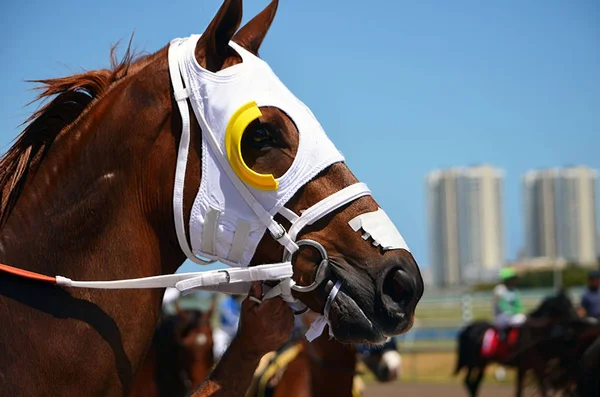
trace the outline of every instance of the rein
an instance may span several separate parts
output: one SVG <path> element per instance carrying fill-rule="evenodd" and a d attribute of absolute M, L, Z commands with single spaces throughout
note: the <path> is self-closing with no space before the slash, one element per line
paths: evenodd
<path fill-rule="evenodd" d="M 130 279 L 105 281 L 77 281 L 58 275 L 53 277 L 9 266 L 4 264 L 0 264 L 0 271 L 23 278 L 47 283 L 65 287 L 100 289 L 147 289 L 172 287 L 185 294 L 198 290 L 217 291 L 233 294 L 246 292 L 242 290 L 237 291 L 240 286 L 245 286 L 246 282 L 268 280 L 285 280 L 293 275 L 291 264 L 270 264 L 241 269 L 226 269 L 210 271 L 164 275 Z"/>

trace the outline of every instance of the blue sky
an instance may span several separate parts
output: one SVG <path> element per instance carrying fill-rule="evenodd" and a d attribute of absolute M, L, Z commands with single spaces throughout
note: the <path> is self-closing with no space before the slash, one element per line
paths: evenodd
<path fill-rule="evenodd" d="M 428 265 L 427 225 L 424 175 L 434 168 L 487 162 L 505 170 L 504 207 L 507 256 L 513 258 L 523 242 L 521 176 L 527 169 L 580 163 L 600 169 L 600 2 L 594 0 L 412 1 L 355 1 L 281 0 L 278 15 L 260 52 L 291 90 L 313 110 L 358 177 L 369 185 L 380 204 L 393 219 L 422 265 Z M 23 108 L 34 96 L 24 79 L 54 77 L 107 66 L 110 45 L 135 33 L 134 47 L 152 53 L 168 43 L 170 39 L 202 32 L 220 5 L 220 0 L 122 1 L 85 2 L 69 0 L 57 2 L 23 0 L 5 3 L 0 14 L 0 35 L 4 38 L 0 51 L 0 80 L 3 93 L 0 97 L 0 152 L 4 152 L 33 108 Z M 245 21 L 267 5 L 267 0 L 245 1 Z"/>

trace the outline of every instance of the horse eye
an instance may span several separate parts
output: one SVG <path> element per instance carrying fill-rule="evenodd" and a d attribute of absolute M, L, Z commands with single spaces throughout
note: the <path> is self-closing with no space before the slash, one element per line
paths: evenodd
<path fill-rule="evenodd" d="M 272 136 L 270 132 L 265 128 L 259 128 L 254 131 L 254 132 L 252 139 L 255 143 L 260 143 L 270 139 Z"/>

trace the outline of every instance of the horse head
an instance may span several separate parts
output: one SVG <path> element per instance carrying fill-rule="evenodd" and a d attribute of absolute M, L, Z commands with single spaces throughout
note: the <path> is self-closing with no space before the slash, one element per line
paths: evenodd
<path fill-rule="evenodd" d="M 31 118 L 32 122 L 2 160 L 0 171 L 0 260 L 46 273 L 91 279 L 96 277 L 122 279 L 172 273 L 188 258 L 201 262 L 198 256 L 240 267 L 283 262 L 291 264 L 294 279 L 285 286 L 288 299 L 298 299 L 315 312 L 325 314 L 331 334 L 344 343 L 380 343 L 409 329 L 424 288 L 420 271 L 402 236 L 365 187 L 355 177 L 310 110 L 291 93 L 257 54 L 274 18 L 278 2 L 274 0 L 241 29 L 242 0 L 226 0 L 203 34 L 175 40 L 155 54 L 135 60 L 129 51 L 123 62 L 114 64 L 112 69 L 45 81 L 46 88 L 41 97 L 57 96 Z M 125 322 L 137 322 L 146 330 L 156 321 L 150 317 L 130 318 L 125 310 L 115 310 L 112 314 Z M 150 308 L 158 305 L 159 291 L 144 291 L 135 296 L 138 303 Z M 92 294 L 95 302 L 111 309 L 122 300 L 118 294 Z"/>
<path fill-rule="evenodd" d="M 242 256 L 251 255 L 249 266 L 280 261 L 288 244 L 309 240 L 310 244 L 298 244 L 297 250 L 288 253 L 293 265 L 296 287 L 292 293 L 314 311 L 327 314 L 332 334 L 342 342 L 367 341 L 377 343 L 407 330 L 412 324 L 415 307 L 423 292 L 423 283 L 417 264 L 402 239 L 375 200 L 368 194 L 358 194 L 335 208 L 297 227 L 294 223 L 308 209 L 357 184 L 357 180 L 332 144 L 316 131 L 320 126 L 308 108 L 295 99 L 273 75 L 273 85 L 260 86 L 272 77 L 264 62 L 257 57 L 260 46 L 274 18 L 278 2 L 274 0 L 257 16 L 238 31 L 242 17 L 242 0 L 226 0 L 204 33 L 196 39 L 193 63 L 187 73 L 200 73 L 210 80 L 228 80 L 207 88 L 211 83 L 203 83 L 191 90 L 206 90 L 206 95 L 217 92 L 233 78 L 244 79 L 235 73 L 245 62 L 256 67 L 257 79 L 248 84 L 247 89 L 256 92 L 257 102 L 228 113 L 228 100 L 233 101 L 234 91 L 225 89 L 216 110 L 205 110 L 213 105 L 201 105 L 193 111 L 206 129 L 227 129 L 224 140 L 234 148 L 226 147 L 231 166 L 245 187 L 239 188 L 239 183 L 232 183 L 239 189 L 248 189 L 254 197 L 251 207 L 256 211 L 256 203 L 267 206 L 267 211 L 258 217 L 273 216 L 274 221 L 284 228 L 294 241 L 282 243 L 280 234 L 273 232 L 272 223 L 257 229 L 260 238 Z M 225 261 L 233 246 L 218 239 L 216 245 L 200 251 L 210 257 Z M 230 236 L 234 239 L 239 219 L 234 216 L 217 227 L 219 233 L 231 225 Z M 281 90 L 285 109 L 271 103 L 268 93 Z M 214 147 L 204 142 L 203 154 L 209 156 Z M 326 301 L 334 288 L 339 288 L 336 296 L 327 306 Z M 206 204 L 205 225 L 211 211 Z M 208 227 L 204 225 L 201 233 L 204 237 Z M 225 114 L 224 120 L 213 120 Z M 296 186 L 285 191 L 290 184 Z M 225 177 L 221 172 L 219 182 Z M 323 269 L 323 258 L 327 269 Z"/>
<path fill-rule="evenodd" d="M 0 377 L 0 388 L 13 395 L 41 395 L 45 389 L 62 390 L 71 395 L 127 395 L 150 342 L 160 310 L 163 284 L 152 284 L 175 272 L 187 258 L 217 260 L 241 268 L 278 262 L 285 270 L 286 284 L 269 285 L 287 299 L 296 299 L 326 318 L 331 334 L 344 343 L 366 342 L 376 344 L 409 329 L 424 286 L 420 271 L 404 240 L 364 184 L 359 183 L 310 110 L 291 93 L 257 54 L 276 13 L 276 0 L 241 29 L 242 0 L 226 0 L 203 34 L 176 40 L 154 54 L 137 58 L 128 50 L 120 63 L 114 58 L 110 69 L 96 70 L 62 78 L 43 80 L 39 99 L 51 99 L 28 119 L 29 123 L 0 161 L 0 261 L 3 265 L 0 286 L 0 305 L 3 324 L 0 335 L 6 354 L 0 355 L 4 376 Z M 154 338 L 160 342 L 156 351 L 158 373 L 178 377 L 182 343 L 209 353 L 210 336 L 204 316 L 191 316 L 192 324 L 173 344 L 172 319 L 164 319 Z M 144 289 L 121 290 L 122 280 L 143 279 Z M 96 283 L 76 280 L 103 280 L 120 289 L 107 293 Z M 86 365 L 72 365 L 93 350 L 95 358 Z M 21 379 L 31 368 L 33 359 L 37 382 Z M 52 360 L 34 360 L 39 355 Z"/>
<path fill-rule="evenodd" d="M 211 323 L 215 308 L 214 299 L 213 303 L 208 311 L 203 311 L 195 309 L 183 310 L 176 305 L 177 324 L 175 338 L 182 351 L 182 359 L 183 371 L 187 376 L 187 381 L 191 382 L 190 387 L 198 386 L 209 373 L 214 364 L 213 345 L 213 335 Z"/>
<path fill-rule="evenodd" d="M 561 289 L 558 293 L 547 297 L 540 303 L 538 307 L 529 314 L 529 317 L 534 318 L 557 319 L 555 320 L 564 319 L 573 319 L 578 318 L 576 311 L 570 298 L 565 290 Z"/>
<path fill-rule="evenodd" d="M 402 373 L 402 357 L 398 351 L 396 343 L 394 339 L 390 338 L 386 343 L 381 346 L 372 346 L 361 348 L 359 346 L 359 351 L 361 351 L 363 362 L 376 377 L 379 382 L 387 382 L 394 381 L 400 378 Z"/>

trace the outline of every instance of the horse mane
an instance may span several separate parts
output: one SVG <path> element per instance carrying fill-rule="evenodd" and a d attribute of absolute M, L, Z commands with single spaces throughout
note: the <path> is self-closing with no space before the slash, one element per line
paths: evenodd
<path fill-rule="evenodd" d="M 534 318 L 543 318 L 547 317 L 569 319 L 578 317 L 572 302 L 567 294 L 565 290 L 560 290 L 557 294 L 547 297 L 540 303 L 538 307 L 529 314 L 529 317 Z"/>
<path fill-rule="evenodd" d="M 29 117 L 22 125 L 28 124 L 15 140 L 13 145 L 9 149 L 0 159 L 0 228 L 4 224 L 19 198 L 29 174 L 34 174 L 50 147 L 60 132 L 73 125 L 84 112 L 92 107 L 96 100 L 102 97 L 115 84 L 127 76 L 132 65 L 142 59 L 131 51 L 131 39 L 124 54 L 119 62 L 115 53 L 119 43 L 112 46 L 110 53 L 110 69 L 93 70 L 67 77 L 27 81 L 39 84 L 35 89 L 41 91 L 35 99 L 27 105 L 52 98 Z"/>

